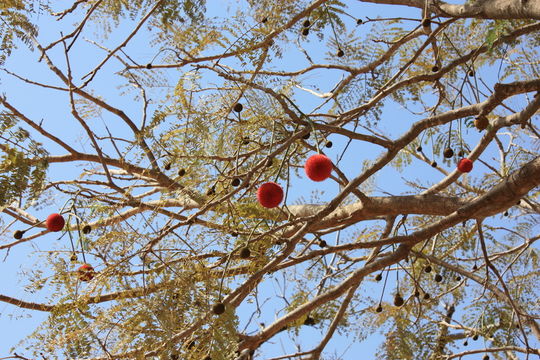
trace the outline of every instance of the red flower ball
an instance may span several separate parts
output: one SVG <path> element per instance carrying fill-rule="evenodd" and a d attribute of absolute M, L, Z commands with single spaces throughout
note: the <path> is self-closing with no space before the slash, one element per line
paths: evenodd
<path fill-rule="evenodd" d="M 325 180 L 329 177 L 333 168 L 332 162 L 327 156 L 320 154 L 315 154 L 310 157 L 306 162 L 304 168 L 307 176 L 312 180 L 318 182 Z"/>
<path fill-rule="evenodd" d="M 470 159 L 466 158 L 462 158 L 458 163 L 457 167 L 459 171 L 463 173 L 467 173 L 471 171 L 473 167 L 473 163 Z"/>
<path fill-rule="evenodd" d="M 54 213 L 48 216 L 46 220 L 46 226 L 49 231 L 57 232 L 62 230 L 65 224 L 65 220 L 64 219 L 60 214 Z"/>
<path fill-rule="evenodd" d="M 89 281 L 93 279 L 95 275 L 95 273 L 94 269 L 91 265 L 87 264 L 83 264 L 83 265 L 79 267 L 78 272 L 77 270 L 78 274 L 79 280 L 84 281 Z"/>
<path fill-rule="evenodd" d="M 278 184 L 274 182 L 269 182 L 262 184 L 259 188 L 257 192 L 257 198 L 260 204 L 264 207 L 269 208 L 273 208 L 278 206 L 283 200 L 284 194 L 282 187 Z"/>

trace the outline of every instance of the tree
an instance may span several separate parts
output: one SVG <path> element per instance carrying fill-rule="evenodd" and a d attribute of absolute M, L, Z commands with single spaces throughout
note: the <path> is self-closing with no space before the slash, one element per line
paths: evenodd
<path fill-rule="evenodd" d="M 339 344 L 350 344 L 381 333 L 377 357 L 383 359 L 523 358 L 540 354 L 538 246 L 538 190 L 540 171 L 538 119 L 540 82 L 538 60 L 540 3 L 532 0 L 478 0 L 459 5 L 439 1 L 379 0 L 250 1 L 225 3 L 185 0 L 146 1 L 78 0 L 61 10 L 56 3 L 15 0 L 0 4 L 3 54 L 1 109 L 1 165 L 2 253 L 9 258 L 11 249 L 22 249 L 36 260 L 28 268 L 23 298 L 1 293 L 0 300 L 29 312 L 48 312 L 48 318 L 15 352 L 14 358 L 143 359 L 247 359 L 251 357 L 302 359 L 331 358 Z M 47 106 L 38 109 L 26 100 L 47 95 Z M 22 56 L 35 62 L 31 68 L 20 67 Z M 483 345 L 467 345 L 469 339 L 483 339 Z M 272 345 L 275 338 L 284 341 L 283 347 Z"/>

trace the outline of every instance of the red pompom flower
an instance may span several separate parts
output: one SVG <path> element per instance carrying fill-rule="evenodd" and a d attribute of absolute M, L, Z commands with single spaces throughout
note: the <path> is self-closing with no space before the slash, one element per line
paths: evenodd
<path fill-rule="evenodd" d="M 307 176 L 312 180 L 318 182 L 325 180 L 329 177 L 333 168 L 332 162 L 327 156 L 320 154 L 315 154 L 308 158 L 305 164 L 304 168 Z"/>
<path fill-rule="evenodd" d="M 473 167 L 473 163 L 470 159 L 466 158 L 462 158 L 458 163 L 457 167 L 459 171 L 463 173 L 467 173 L 471 171 Z"/>
<path fill-rule="evenodd" d="M 94 269 L 91 265 L 87 264 L 84 264 L 79 267 L 78 271 L 78 274 L 79 280 L 84 281 L 89 281 L 93 279 L 95 275 L 95 273 Z"/>
<path fill-rule="evenodd" d="M 57 232 L 62 230 L 65 224 L 65 220 L 64 219 L 60 214 L 54 213 L 48 216 L 46 220 L 46 226 L 49 231 Z"/>
<path fill-rule="evenodd" d="M 260 204 L 264 207 L 269 208 L 273 208 L 278 206 L 283 200 L 284 194 L 282 187 L 278 184 L 274 182 L 269 182 L 262 184 L 259 188 L 257 192 L 257 198 Z"/>

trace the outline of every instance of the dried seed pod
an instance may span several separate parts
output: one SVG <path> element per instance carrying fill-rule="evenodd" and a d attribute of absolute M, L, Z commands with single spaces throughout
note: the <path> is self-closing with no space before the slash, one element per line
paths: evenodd
<path fill-rule="evenodd" d="M 309 316 L 305 319 L 304 324 L 305 325 L 311 326 L 315 325 L 316 322 L 315 319 L 310 316 Z"/>
<path fill-rule="evenodd" d="M 83 226 L 82 230 L 83 234 L 89 234 L 91 232 L 92 228 L 90 225 L 87 224 Z"/>
<path fill-rule="evenodd" d="M 394 304 L 396 307 L 400 307 L 404 304 L 404 300 L 400 294 L 398 293 L 397 293 L 394 298 Z"/>
<path fill-rule="evenodd" d="M 236 187 L 240 185 L 241 181 L 239 178 L 235 178 L 231 181 L 231 185 L 234 187 Z"/>
<path fill-rule="evenodd" d="M 243 105 L 240 103 L 236 103 L 233 108 L 233 109 L 235 112 L 240 113 L 243 109 Z"/>
<path fill-rule="evenodd" d="M 214 304 L 212 308 L 212 312 L 216 315 L 220 315 L 224 313 L 225 311 L 225 306 L 223 303 L 219 302 L 215 304 Z"/>
<path fill-rule="evenodd" d="M 452 149 L 449 147 L 444 150 L 443 155 L 445 158 L 449 158 L 453 157 L 454 153 L 453 149 Z"/>
<path fill-rule="evenodd" d="M 14 239 L 18 239 L 16 240 L 22 239 L 22 238 L 24 235 L 24 231 L 18 230 L 16 230 L 13 234 Z"/>
<path fill-rule="evenodd" d="M 239 256 L 243 259 L 249 259 L 251 255 L 250 249 L 248 247 L 244 247 L 240 250 Z"/>
<path fill-rule="evenodd" d="M 479 131 L 483 131 L 484 130 L 488 127 L 489 123 L 489 121 L 486 116 L 477 116 L 474 121 L 474 125 Z"/>

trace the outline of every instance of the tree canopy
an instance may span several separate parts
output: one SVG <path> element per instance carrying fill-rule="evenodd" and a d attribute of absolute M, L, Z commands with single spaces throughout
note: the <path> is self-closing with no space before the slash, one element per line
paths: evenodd
<path fill-rule="evenodd" d="M 131 0 L 73 0 L 69 2 L 4 0 L 0 4 L 0 206 L 0 256 L 20 263 L 20 289 L 2 288 L 0 298 L 6 308 L 48 315 L 30 336 L 0 356 L 23 359 L 332 359 L 357 358 L 362 345 L 378 359 L 520 359 L 540 357 L 539 248 L 538 186 L 540 181 L 538 112 L 540 108 L 540 2 L 533 0 L 482 0 L 445 2 L 438 0 L 261 0 L 257 1 Z"/>

